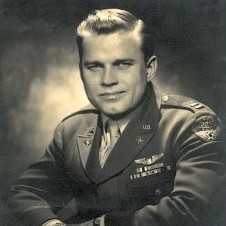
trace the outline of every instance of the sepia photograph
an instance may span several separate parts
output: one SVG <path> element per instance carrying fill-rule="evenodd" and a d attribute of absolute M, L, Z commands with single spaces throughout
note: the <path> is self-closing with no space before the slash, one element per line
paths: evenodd
<path fill-rule="evenodd" d="M 6 226 L 226 226 L 226 71 L 226 0 L 220 0 L 126 0 L 1 0 L 0 5 L 1 12 L 0 27 L 0 173 L 0 225 Z"/>

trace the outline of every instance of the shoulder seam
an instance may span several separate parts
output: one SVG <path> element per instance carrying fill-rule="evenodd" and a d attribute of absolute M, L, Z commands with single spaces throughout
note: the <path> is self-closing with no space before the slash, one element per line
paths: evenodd
<path fill-rule="evenodd" d="M 204 110 L 204 109 L 208 111 L 212 111 L 213 110 L 206 105 L 196 100 L 189 97 L 186 97 L 182 95 L 165 95 L 165 100 L 163 99 L 162 103 L 162 107 L 164 108 L 168 108 L 173 107 L 178 109 L 182 109 L 189 110 L 189 111 L 194 113 L 202 109 Z M 170 100 L 174 100 L 173 102 L 169 101 L 168 101 L 170 96 L 172 99 Z"/>
<path fill-rule="evenodd" d="M 162 107 L 165 108 L 172 108 L 172 107 L 176 109 L 180 109 L 187 110 L 193 113 L 197 112 L 196 111 L 189 107 L 181 106 L 177 105 L 163 104 L 162 103 Z"/>
<path fill-rule="evenodd" d="M 74 116 L 81 114 L 87 114 L 92 113 L 97 114 L 98 112 L 98 110 L 96 109 L 83 109 L 85 110 L 81 110 L 74 112 L 67 116 L 62 119 L 61 122 L 63 122 L 68 119 Z"/>

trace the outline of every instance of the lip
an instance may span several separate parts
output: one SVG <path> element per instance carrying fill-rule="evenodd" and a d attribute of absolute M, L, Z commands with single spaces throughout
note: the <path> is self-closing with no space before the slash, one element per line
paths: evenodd
<path fill-rule="evenodd" d="M 99 96 L 103 97 L 105 100 L 116 100 L 120 98 L 125 92 L 126 91 L 116 91 L 112 92 L 104 92 L 99 94 Z"/>

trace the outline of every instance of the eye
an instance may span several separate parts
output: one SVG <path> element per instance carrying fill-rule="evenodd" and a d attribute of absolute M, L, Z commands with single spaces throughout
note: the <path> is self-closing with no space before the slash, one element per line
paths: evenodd
<path fill-rule="evenodd" d="M 133 61 L 117 61 L 119 62 L 115 62 L 115 66 L 119 69 L 123 69 L 121 70 L 126 69 L 132 66 L 134 63 Z"/>
<path fill-rule="evenodd" d="M 97 63 L 86 63 L 85 66 L 85 68 L 89 70 L 94 72 L 97 71 L 102 70 L 103 66 L 101 64 Z"/>

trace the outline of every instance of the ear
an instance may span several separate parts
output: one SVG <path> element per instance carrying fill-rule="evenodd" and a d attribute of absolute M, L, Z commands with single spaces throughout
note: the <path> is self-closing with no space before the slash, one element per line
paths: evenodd
<path fill-rule="evenodd" d="M 147 63 L 147 70 L 146 68 L 147 72 L 147 81 L 150 82 L 154 77 L 156 73 L 157 69 L 157 57 L 153 55 L 154 56 L 150 57 Z"/>

